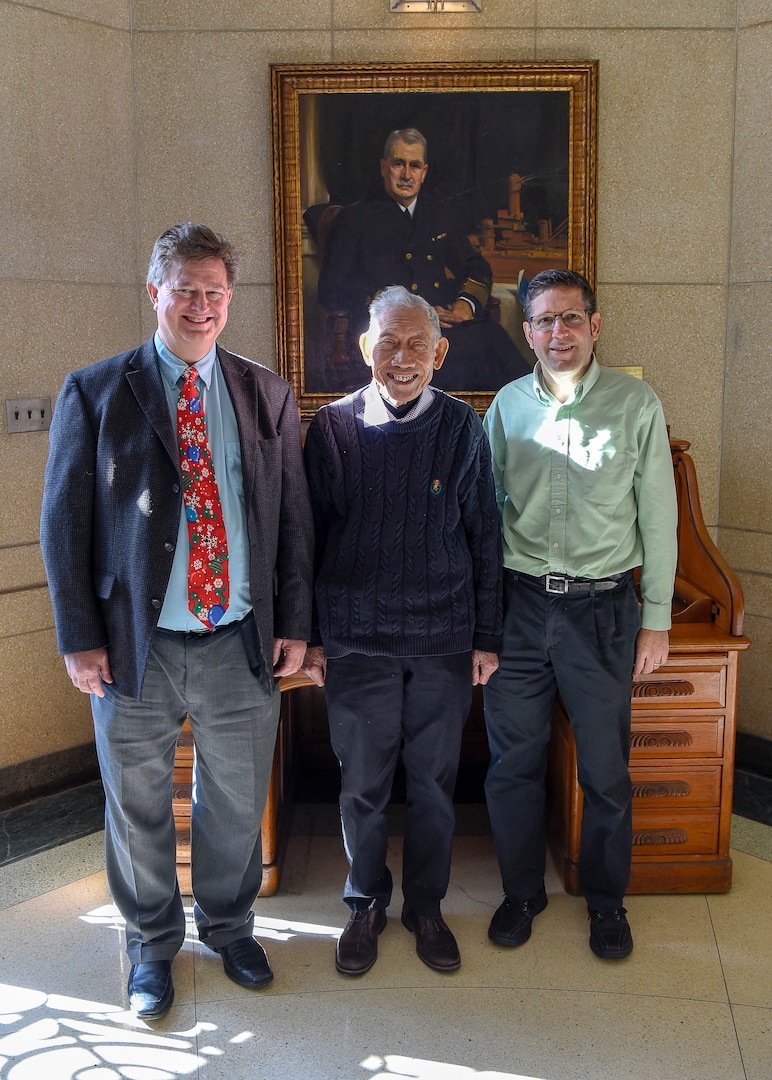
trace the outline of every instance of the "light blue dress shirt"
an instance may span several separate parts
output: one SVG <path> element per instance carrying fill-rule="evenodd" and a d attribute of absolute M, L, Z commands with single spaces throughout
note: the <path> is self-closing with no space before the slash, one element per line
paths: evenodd
<path fill-rule="evenodd" d="M 252 607 L 249 589 L 249 556 L 246 513 L 244 502 L 239 434 L 235 414 L 214 347 L 195 365 L 203 386 L 201 395 L 206 416 L 208 437 L 222 506 L 228 544 L 230 592 L 229 606 L 218 625 L 222 626 L 245 617 Z M 171 574 L 158 624 L 162 628 L 174 630 L 205 630 L 204 625 L 189 611 L 187 579 L 189 550 L 188 526 L 183 505 Z M 156 332 L 154 340 L 175 433 L 177 428 L 176 412 L 183 375 L 189 366 L 171 352 Z"/>

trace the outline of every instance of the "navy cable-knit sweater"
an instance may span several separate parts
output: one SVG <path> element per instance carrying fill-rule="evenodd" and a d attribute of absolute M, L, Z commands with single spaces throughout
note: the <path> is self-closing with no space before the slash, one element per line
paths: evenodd
<path fill-rule="evenodd" d="M 476 649 L 498 653 L 502 634 L 502 565 L 499 521 L 487 439 L 477 414 L 465 403 L 433 389 L 431 405 L 418 416 L 401 422 L 389 416 L 381 403 L 379 423 L 365 422 L 365 407 L 369 400 L 368 417 L 378 412 L 378 390 L 375 383 L 319 410 L 309 428 L 304 449 L 316 529 L 315 628 L 312 644 L 323 644 L 328 658 L 354 652 L 368 655 L 415 656 L 444 655 Z"/>

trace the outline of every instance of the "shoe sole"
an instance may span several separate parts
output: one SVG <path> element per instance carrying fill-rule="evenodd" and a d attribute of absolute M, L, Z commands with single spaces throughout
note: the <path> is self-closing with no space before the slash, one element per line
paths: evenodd
<path fill-rule="evenodd" d="M 458 970 L 461 965 L 460 956 L 457 963 L 450 965 L 439 966 L 431 962 L 420 953 L 417 946 L 416 951 L 419 958 L 425 964 L 432 970 L 441 973 L 449 973 Z M 413 924 L 407 919 L 403 913 L 401 917 L 402 925 L 410 932 L 415 934 L 415 930 Z"/>
<path fill-rule="evenodd" d="M 243 981 L 236 977 L 223 966 L 223 970 L 227 977 L 232 981 L 243 988 L 248 989 L 259 989 L 267 985 L 273 981 L 274 976 L 272 972 L 259 981 Z"/>
<path fill-rule="evenodd" d="M 532 931 L 532 920 L 521 934 L 515 938 L 511 935 L 506 937 L 502 936 L 497 936 L 489 927 L 488 934 L 489 939 L 496 944 L 503 947 L 513 948 L 518 947 L 525 943 L 530 939 Z"/>
<path fill-rule="evenodd" d="M 590 947 L 593 953 L 600 958 L 608 960 L 623 959 L 629 956 L 633 950 L 632 942 L 627 948 L 619 950 L 613 950 L 603 949 L 596 946 L 592 939 L 590 939 Z"/>
<path fill-rule="evenodd" d="M 372 969 L 377 959 L 377 952 L 370 964 L 366 967 L 354 969 L 346 968 L 339 963 L 336 955 L 335 965 L 336 969 L 340 974 L 352 977 L 363 975 Z"/>

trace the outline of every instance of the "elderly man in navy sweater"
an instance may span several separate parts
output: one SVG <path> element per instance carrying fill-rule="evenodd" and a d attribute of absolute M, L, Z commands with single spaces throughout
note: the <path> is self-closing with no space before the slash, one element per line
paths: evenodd
<path fill-rule="evenodd" d="M 457 942 L 441 916 L 440 905 L 448 888 L 454 823 L 453 798 L 462 730 L 471 704 L 472 684 L 485 684 L 497 667 L 502 631 L 501 542 L 489 450 L 479 417 L 469 405 L 429 386 L 434 371 L 441 366 L 448 348 L 434 308 L 399 285 L 382 290 L 370 306 L 370 324 L 359 345 L 373 376 L 368 386 L 319 410 L 309 428 L 305 450 L 316 529 L 315 632 L 303 667 L 318 685 L 325 685 L 332 744 L 343 773 L 340 805 L 345 848 L 350 867 L 343 897 L 352 913 L 336 947 L 336 968 L 345 975 L 361 975 L 373 966 L 392 893 L 392 878 L 387 865 L 387 806 L 400 753 L 405 768 L 407 792 L 402 884 L 402 924 L 416 936 L 417 955 L 431 968 L 447 973 L 461 965 Z"/>

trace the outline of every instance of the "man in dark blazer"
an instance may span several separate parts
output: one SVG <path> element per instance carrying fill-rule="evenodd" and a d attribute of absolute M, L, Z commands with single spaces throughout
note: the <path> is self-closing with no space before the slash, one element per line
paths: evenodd
<path fill-rule="evenodd" d="M 197 747 L 190 847 L 199 939 L 222 957 L 226 974 L 244 987 L 263 986 L 273 977 L 265 952 L 253 938 L 253 905 L 263 875 L 260 830 L 280 710 L 277 678 L 299 669 L 310 630 L 313 532 L 302 457 L 297 406 L 290 386 L 273 372 L 215 344 L 225 324 L 239 265 L 233 246 L 207 227 L 188 223 L 169 229 L 155 243 L 146 286 L 157 315 L 158 331 L 145 344 L 67 375 L 54 412 L 42 512 L 41 543 L 52 597 L 59 649 L 74 685 L 91 696 L 97 748 L 106 796 L 106 864 L 111 893 L 126 922 L 130 1006 L 146 1020 L 163 1016 L 173 1001 L 171 961 L 185 939 L 185 918 L 176 876 L 175 831 L 172 810 L 172 777 L 176 740 L 188 713 Z M 196 381 L 216 483 L 215 514 L 225 524 L 226 550 L 213 573 L 227 563 L 227 598 L 203 610 L 189 599 L 188 564 L 196 556 L 192 508 L 182 500 L 190 486 L 188 461 L 182 460 L 175 417 L 182 406 L 180 386 L 186 372 Z"/>
<path fill-rule="evenodd" d="M 508 382 L 530 372 L 531 368 L 503 327 L 485 316 L 492 283 L 492 272 L 486 259 L 475 250 L 447 207 L 421 190 L 428 171 L 426 138 L 414 128 L 394 130 L 387 139 L 380 167 L 384 186 L 380 198 L 355 203 L 339 212 L 326 244 L 318 285 L 318 301 L 325 309 L 349 313 L 349 339 L 355 343 L 368 327 L 370 301 L 387 285 L 399 284 L 428 301 L 437 311 L 444 336 L 450 341 L 446 361 L 433 380 L 438 387 L 451 391 L 495 391 Z"/>

